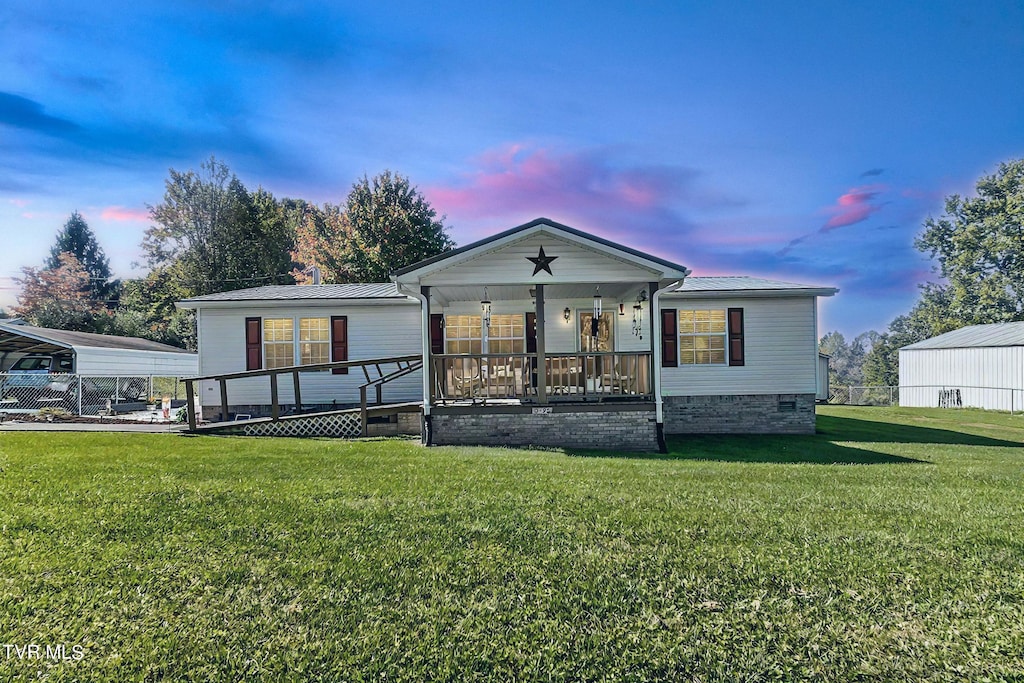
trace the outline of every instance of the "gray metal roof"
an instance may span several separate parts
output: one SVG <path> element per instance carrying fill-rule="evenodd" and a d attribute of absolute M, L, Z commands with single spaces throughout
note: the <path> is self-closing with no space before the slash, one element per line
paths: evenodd
<path fill-rule="evenodd" d="M 904 347 L 900 350 L 967 348 L 1024 346 L 1024 322 L 1002 323 L 968 326 L 928 339 Z"/>
<path fill-rule="evenodd" d="M 831 287 L 794 283 L 747 276 L 721 276 L 691 277 L 685 279 L 682 285 L 673 291 L 678 293 L 701 292 L 772 292 L 830 296 L 839 290 Z"/>
<path fill-rule="evenodd" d="M 129 350 L 156 351 L 174 353 L 192 353 L 187 350 L 140 338 L 116 336 L 37 327 L 21 324 L 12 325 L 0 322 L 0 351 L 19 351 L 28 350 L 53 351 L 58 349 L 77 348 L 107 348 Z M 40 344 L 47 345 L 53 348 L 42 348 Z"/>
<path fill-rule="evenodd" d="M 409 299 L 398 291 L 395 283 L 371 283 L 367 284 L 288 285 L 273 285 L 230 291 L 190 298 L 178 303 L 185 304 L 207 302 L 251 301 L 329 300 L 334 299 Z"/>

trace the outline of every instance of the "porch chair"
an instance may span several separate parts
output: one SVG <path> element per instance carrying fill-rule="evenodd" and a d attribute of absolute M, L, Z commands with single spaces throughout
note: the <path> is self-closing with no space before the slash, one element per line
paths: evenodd
<path fill-rule="evenodd" d="M 457 398 L 471 398 L 481 389 L 482 385 L 480 367 L 480 361 L 476 359 L 456 359 L 452 367 L 452 374 L 454 393 Z"/>

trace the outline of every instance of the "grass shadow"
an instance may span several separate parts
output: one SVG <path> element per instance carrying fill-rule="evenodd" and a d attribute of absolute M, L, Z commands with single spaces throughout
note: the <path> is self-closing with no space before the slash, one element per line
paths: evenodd
<path fill-rule="evenodd" d="M 1020 442 L 973 434 L 955 430 L 896 423 L 884 421 L 860 419 L 827 415 L 817 415 L 817 431 L 819 436 L 826 436 L 829 440 L 883 443 L 896 443 L 1012 447 L 1021 447 Z"/>
<path fill-rule="evenodd" d="M 729 462 L 755 462 L 791 464 L 915 464 L 929 461 L 890 454 L 872 449 L 869 444 L 891 443 L 977 446 L 1020 447 L 1018 442 L 972 434 L 954 430 L 819 414 L 817 418 L 817 433 L 813 435 L 678 435 L 667 437 L 668 454 L 623 454 L 624 457 L 681 460 L 703 460 Z M 568 455 L 583 457 L 609 457 L 608 451 L 566 449 Z"/>

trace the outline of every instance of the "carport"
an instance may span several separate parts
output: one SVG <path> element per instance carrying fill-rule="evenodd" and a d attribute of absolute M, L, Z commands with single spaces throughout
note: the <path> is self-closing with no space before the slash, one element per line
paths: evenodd
<path fill-rule="evenodd" d="M 27 354 L 70 354 L 73 360 L 72 372 L 85 375 L 101 376 L 131 375 L 180 377 L 198 374 L 198 355 L 185 350 L 145 339 L 52 329 L 0 321 L 0 371 L 6 372 L 17 359 Z"/>
<path fill-rule="evenodd" d="M 105 406 L 150 402 L 146 397 L 168 395 L 177 398 L 177 378 L 198 374 L 198 358 L 195 353 L 145 339 L 43 328 L 11 322 L 0 322 L 0 412 L 31 412 L 48 407 L 79 414 L 94 414 Z M 25 366 L 34 364 L 36 355 L 56 357 L 61 361 L 53 364 L 47 359 L 40 359 L 40 369 Z M 21 359 L 26 359 L 21 368 L 11 369 Z"/>

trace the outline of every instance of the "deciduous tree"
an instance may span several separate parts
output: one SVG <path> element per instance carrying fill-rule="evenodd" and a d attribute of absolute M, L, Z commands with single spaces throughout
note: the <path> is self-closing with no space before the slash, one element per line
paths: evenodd
<path fill-rule="evenodd" d="M 1002 163 L 997 172 L 981 178 L 976 185 L 976 197 L 949 196 L 945 202 L 945 214 L 938 219 L 928 218 L 924 224 L 925 229 L 916 242 L 916 247 L 938 261 L 936 270 L 945 280 L 943 298 L 948 307 L 948 315 L 963 325 L 1024 320 L 1024 159 Z"/>
<path fill-rule="evenodd" d="M 18 304 L 13 310 L 16 315 L 37 326 L 80 331 L 95 331 L 95 316 L 103 309 L 103 304 L 94 299 L 90 290 L 90 276 L 75 256 L 67 251 L 57 255 L 55 268 L 22 268 L 22 278 L 14 278 L 21 286 Z"/>

